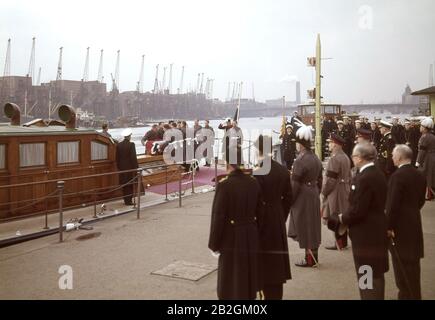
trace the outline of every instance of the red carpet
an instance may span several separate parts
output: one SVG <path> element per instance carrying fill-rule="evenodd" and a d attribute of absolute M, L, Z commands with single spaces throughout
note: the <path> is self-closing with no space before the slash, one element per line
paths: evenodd
<path fill-rule="evenodd" d="M 195 187 L 207 185 L 211 185 L 214 186 L 214 182 L 212 181 L 215 177 L 215 171 L 214 167 L 200 167 L 200 171 L 195 173 L 195 180 L 194 185 Z M 160 185 L 155 185 L 148 188 L 147 187 L 147 191 L 163 195 L 165 195 L 165 184 Z M 189 174 L 183 177 L 181 188 L 183 190 L 191 190 L 192 185 L 191 180 L 191 175 Z M 179 181 L 175 181 L 168 183 L 168 194 L 176 192 L 179 190 Z M 224 174 L 226 172 L 222 169 L 218 169 L 217 174 L 218 175 Z"/>

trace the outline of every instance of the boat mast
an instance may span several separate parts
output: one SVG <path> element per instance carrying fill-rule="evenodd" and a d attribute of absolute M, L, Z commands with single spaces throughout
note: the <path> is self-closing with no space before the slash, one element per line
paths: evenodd
<path fill-rule="evenodd" d="M 321 49 L 320 34 L 317 35 L 316 52 L 316 58 L 315 62 L 316 74 L 316 80 L 315 103 L 315 130 L 316 134 L 315 139 L 315 151 L 317 156 L 321 159 L 322 155 L 322 150 L 321 127 Z"/>

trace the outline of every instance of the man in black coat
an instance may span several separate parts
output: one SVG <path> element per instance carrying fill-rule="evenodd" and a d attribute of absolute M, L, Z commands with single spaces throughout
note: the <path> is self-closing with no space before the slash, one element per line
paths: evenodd
<path fill-rule="evenodd" d="M 371 144 L 365 143 L 361 143 L 356 145 L 353 151 L 352 159 L 359 172 L 355 177 L 351 185 L 351 191 L 349 197 L 349 207 L 344 213 L 337 215 L 332 215 L 328 222 L 328 228 L 336 232 L 340 223 L 349 227 L 349 233 L 352 243 L 353 256 L 357 274 L 361 299 L 364 300 L 374 299 L 379 300 L 384 299 L 385 284 L 384 273 L 389 270 L 388 257 L 387 219 L 384 213 L 387 189 L 387 185 L 386 178 L 379 169 L 375 167 L 374 162 L 376 155 L 376 150 Z"/>
<path fill-rule="evenodd" d="M 394 163 L 398 168 L 390 178 L 389 183 L 386 210 L 388 222 L 388 233 L 394 243 L 394 248 L 392 248 L 392 259 L 396 283 L 399 290 L 398 296 L 399 300 L 406 299 L 421 300 L 420 272 L 420 260 L 424 255 L 422 224 L 421 221 L 420 211 L 425 202 L 425 191 L 426 181 L 424 176 L 415 168 L 411 165 L 413 154 L 411 148 L 405 145 L 397 145 L 393 151 L 393 159 Z"/>
<path fill-rule="evenodd" d="M 212 212 L 209 242 L 208 246 L 215 254 L 219 254 L 217 284 L 217 297 L 224 300 L 233 299 L 256 299 L 256 293 L 260 290 L 258 268 L 258 237 L 257 216 L 261 207 L 260 196 L 260 187 L 255 178 L 244 173 L 237 164 L 229 164 L 227 167 L 229 171 L 229 175 L 218 183 L 212 207 Z"/>
<path fill-rule="evenodd" d="M 277 162 L 271 159 L 272 147 L 272 140 L 270 136 L 260 136 L 256 143 L 259 154 L 260 161 L 258 170 L 254 170 L 254 175 L 259 183 L 261 190 L 262 210 L 258 217 L 259 235 L 259 246 L 260 250 L 259 259 L 259 264 L 260 278 L 262 291 L 266 300 L 280 300 L 283 296 L 283 285 L 287 280 L 291 279 L 290 263 L 286 230 L 286 221 L 289 215 L 292 198 L 292 192 L 289 172 L 286 168 Z M 270 171 L 266 174 L 261 174 L 257 175 L 261 169 L 265 169 L 270 163 Z"/>
<path fill-rule="evenodd" d="M 132 129 L 126 129 L 121 133 L 124 137 L 123 141 L 117 145 L 116 150 L 116 161 L 118 170 L 121 171 L 138 168 L 138 164 L 137 160 L 135 144 L 130 141 L 132 133 Z M 136 172 L 132 171 L 132 172 L 119 173 L 119 182 L 121 185 L 128 184 L 122 187 L 123 192 L 123 196 L 125 205 L 133 205 L 132 199 L 133 195 L 133 181 L 130 181 L 136 176 Z"/>

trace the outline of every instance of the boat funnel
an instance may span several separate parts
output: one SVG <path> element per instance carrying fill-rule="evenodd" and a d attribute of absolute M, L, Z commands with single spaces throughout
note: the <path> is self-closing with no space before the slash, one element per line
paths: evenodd
<path fill-rule="evenodd" d="M 69 129 L 75 129 L 76 127 L 76 114 L 75 110 L 72 106 L 66 105 L 61 105 L 58 110 L 58 114 L 60 119 L 65 122 L 65 127 Z"/>
<path fill-rule="evenodd" d="M 11 120 L 10 124 L 14 126 L 19 126 L 20 124 L 20 109 L 17 104 L 11 103 L 6 103 L 4 106 L 4 113 L 7 117 L 11 119 Z"/>

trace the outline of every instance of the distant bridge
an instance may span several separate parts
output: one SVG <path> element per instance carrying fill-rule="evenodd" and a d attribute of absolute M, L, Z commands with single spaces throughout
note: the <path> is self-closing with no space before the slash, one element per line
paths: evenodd
<path fill-rule="evenodd" d="M 349 114 L 356 113 L 366 112 L 373 113 L 381 113 L 404 114 L 409 114 L 414 111 L 418 111 L 420 105 L 416 104 L 404 104 L 397 103 L 393 104 L 356 104 L 342 105 L 342 110 Z M 241 116 L 246 117 L 267 117 L 280 116 L 284 113 L 282 107 L 272 106 L 267 106 L 259 108 L 244 109 L 242 105 L 241 112 Z M 293 114 L 294 111 L 297 111 L 297 107 L 286 107 L 285 111 L 285 115 L 289 116 Z"/>

